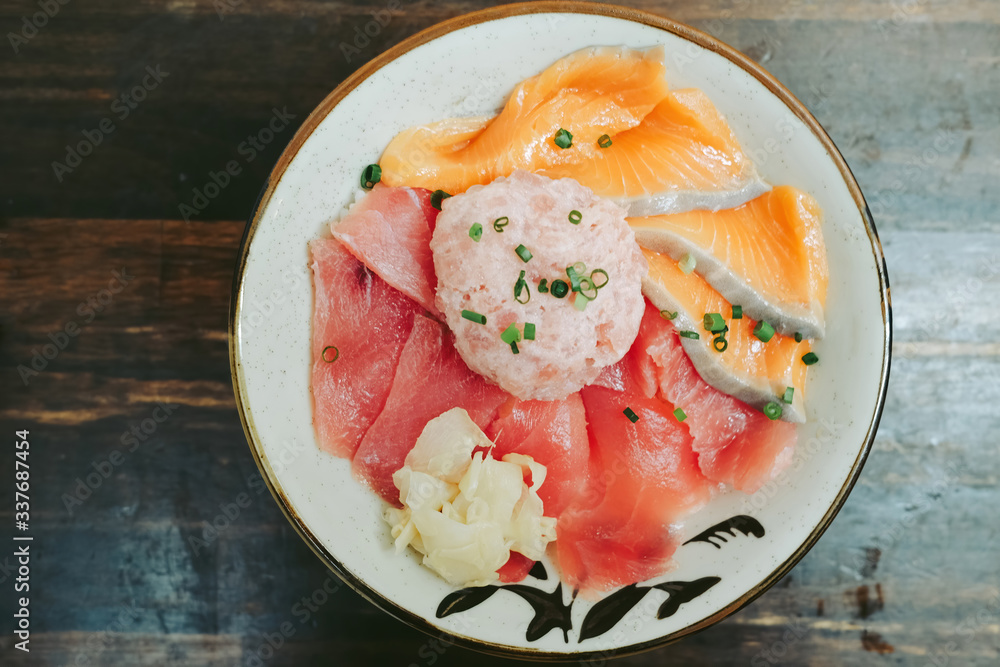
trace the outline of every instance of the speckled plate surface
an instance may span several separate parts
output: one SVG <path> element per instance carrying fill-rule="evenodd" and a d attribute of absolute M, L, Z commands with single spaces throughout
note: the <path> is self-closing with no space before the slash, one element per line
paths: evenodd
<path fill-rule="evenodd" d="M 451 633 L 464 646 L 508 655 L 546 659 L 573 659 L 624 654 L 662 645 L 717 622 L 766 590 L 798 561 L 828 526 L 855 482 L 874 438 L 888 378 L 891 328 L 888 288 L 881 249 L 861 192 L 833 143 L 800 103 L 752 61 L 700 32 L 647 13 L 604 5 L 542 2 L 505 6 L 453 19 L 416 35 L 373 60 L 345 81 L 308 118 L 277 163 L 245 234 L 234 285 L 230 329 L 231 362 L 236 396 L 251 449 L 279 505 L 316 554 L 360 593 L 390 613 L 432 634 Z M 659 46 L 664 44 L 670 85 L 702 88 L 727 118 L 739 140 L 769 183 L 793 185 L 815 196 L 823 209 L 830 268 L 826 338 L 815 345 L 822 362 L 810 372 L 807 403 L 809 422 L 802 426 L 795 461 L 786 472 L 751 497 L 737 492 L 721 495 L 685 523 L 686 544 L 677 551 L 676 568 L 661 578 L 610 595 L 600 602 L 573 598 L 560 587 L 551 563 L 523 583 L 533 590 L 497 589 L 467 597 L 421 566 L 415 554 L 395 555 L 379 499 L 351 478 L 349 463 L 321 452 L 314 441 L 309 384 L 312 292 L 307 253 L 308 241 L 327 234 L 328 225 L 352 199 L 362 167 L 376 161 L 388 141 L 403 127 L 453 116 L 494 113 L 517 83 L 577 49 L 594 45 Z"/>

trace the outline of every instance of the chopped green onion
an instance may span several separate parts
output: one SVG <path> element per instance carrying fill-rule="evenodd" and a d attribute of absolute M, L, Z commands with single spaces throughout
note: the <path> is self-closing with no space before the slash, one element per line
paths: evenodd
<path fill-rule="evenodd" d="M 763 409 L 763 413 L 772 421 L 777 419 L 782 415 L 782 409 L 779 403 L 774 402 L 770 402 L 765 405 Z"/>
<path fill-rule="evenodd" d="M 482 325 L 486 324 L 487 320 L 485 316 L 474 311 L 468 310 L 462 310 L 461 315 L 463 318 L 468 320 Z"/>
<path fill-rule="evenodd" d="M 577 210 L 571 210 L 568 216 L 569 221 L 573 224 L 579 224 L 582 220 L 582 213 Z"/>
<path fill-rule="evenodd" d="M 761 319 L 753 330 L 753 335 L 763 342 L 769 342 L 775 334 L 775 329 L 767 322 Z"/>
<path fill-rule="evenodd" d="M 706 330 L 713 333 L 717 333 L 721 331 L 726 327 L 724 319 L 720 313 L 706 313 L 703 318 L 703 325 Z"/>
<path fill-rule="evenodd" d="M 580 278 L 575 269 L 573 265 L 566 268 L 566 272 L 570 280 L 571 290 L 574 292 L 580 292 Z"/>
<path fill-rule="evenodd" d="M 725 351 L 728 347 L 728 342 L 724 335 L 718 335 L 713 341 L 713 346 L 715 350 L 721 353 Z"/>
<path fill-rule="evenodd" d="M 501 339 L 505 343 L 510 344 L 521 340 L 521 334 L 517 327 L 516 323 L 512 323 L 501 333 Z"/>
<path fill-rule="evenodd" d="M 592 300 L 596 298 L 598 290 L 589 278 L 580 278 L 580 293 L 584 294 L 588 299 Z"/>
<path fill-rule="evenodd" d="M 493 223 L 493 227 L 495 231 L 502 233 L 503 232 L 503 228 L 509 224 L 509 218 L 506 216 L 495 219 Z"/>
<path fill-rule="evenodd" d="M 810 352 L 802 356 L 802 360 L 804 364 L 808 365 L 812 365 L 818 362 L 819 358 L 815 353 Z"/>
<path fill-rule="evenodd" d="M 803 335 L 799 332 L 795 332 L 794 336 L 794 340 L 797 342 L 801 342 L 803 339 Z"/>
<path fill-rule="evenodd" d="M 743 315 L 743 311 L 741 305 L 732 305 L 732 319 L 742 319 Z"/>
<path fill-rule="evenodd" d="M 623 413 L 632 423 L 636 423 L 639 419 L 639 417 L 630 407 L 626 407 L 623 412 Z"/>
<path fill-rule="evenodd" d="M 552 282 L 550 289 L 551 294 L 557 298 L 564 298 L 569 292 L 569 285 L 564 281 L 558 279 Z"/>
<path fill-rule="evenodd" d="M 331 363 L 335 361 L 339 358 L 339 351 L 337 347 L 333 346 L 327 346 L 322 350 L 321 355 L 322 359 L 327 363 Z M 333 350 L 333 357 L 330 359 L 327 353 L 329 350 Z"/>
<path fill-rule="evenodd" d="M 524 324 L 523 333 L 523 338 L 526 340 L 534 340 L 535 338 L 536 329 L 535 324 L 529 322 Z"/>
<path fill-rule="evenodd" d="M 524 279 L 525 271 L 522 270 L 514 286 L 514 295 L 515 299 L 518 303 L 525 304 L 530 301 L 530 290 L 528 287 L 527 283 Z M 526 295 L 523 301 L 521 299 L 522 292 L 526 294 Z"/>
<path fill-rule="evenodd" d="M 611 138 L 608 134 L 604 134 L 599 137 L 598 142 L 599 147 L 603 148 L 607 148 L 611 146 L 613 142 Z"/>
<path fill-rule="evenodd" d="M 690 254 L 685 254 L 681 259 L 679 263 L 679 267 L 682 272 L 687 275 L 691 274 L 696 266 L 696 259 Z"/>
<path fill-rule="evenodd" d="M 529 262 L 532 258 L 532 254 L 523 244 L 519 244 L 515 250 L 516 253 L 520 258 L 525 263 Z"/>
<path fill-rule="evenodd" d="M 700 335 L 696 332 L 692 331 L 680 331 L 679 334 L 682 337 L 694 340 L 700 339 Z"/>
<path fill-rule="evenodd" d="M 575 297 L 574 302 L 574 308 L 578 311 L 584 311 L 587 305 L 590 300 L 586 296 L 581 293 L 583 292 L 578 292 Z"/>
<path fill-rule="evenodd" d="M 685 413 L 682 409 L 678 407 L 673 411 L 673 415 L 674 415 L 678 422 L 682 422 L 686 419 L 687 415 Z"/>
<path fill-rule="evenodd" d="M 573 135 L 567 130 L 561 128 L 555 133 L 554 142 L 559 148 L 564 149 L 571 147 L 572 143 Z"/>
<path fill-rule="evenodd" d="M 602 269 L 594 269 L 590 275 L 590 279 L 595 288 L 599 289 L 603 287 L 608 283 L 609 279 L 607 272 Z M 604 276 L 604 281 L 598 284 L 595 279 L 595 274 L 600 274 Z"/>
<path fill-rule="evenodd" d="M 586 267 L 585 263 L 581 261 L 577 261 L 572 264 L 573 268 L 578 274 L 582 276 L 586 271 Z"/>
<path fill-rule="evenodd" d="M 513 354 L 519 354 L 519 350 L 516 342 L 511 342 L 510 344 L 511 350 Z"/>
<path fill-rule="evenodd" d="M 673 320 L 678 316 L 678 312 L 672 312 L 668 310 L 660 310 L 660 316 L 667 320 Z"/>
<path fill-rule="evenodd" d="M 483 230 L 483 226 L 479 223 L 474 223 L 469 230 L 469 235 L 474 241 L 479 242 L 482 236 Z"/>
<path fill-rule="evenodd" d="M 782 398 L 782 401 L 787 404 L 791 404 L 793 401 L 794 392 L 794 388 L 789 386 L 785 391 Z"/>
<path fill-rule="evenodd" d="M 542 278 L 539 283 L 537 289 L 539 293 L 549 293 L 549 288 L 547 284 L 547 279 Z"/>
<path fill-rule="evenodd" d="M 452 196 L 446 192 L 440 189 L 434 191 L 431 196 L 430 201 L 431 205 L 437 210 L 441 210 L 443 200 Z"/>
<path fill-rule="evenodd" d="M 365 189 L 371 189 L 381 180 L 382 170 L 378 164 L 369 164 L 364 170 L 361 179 L 361 187 Z"/>

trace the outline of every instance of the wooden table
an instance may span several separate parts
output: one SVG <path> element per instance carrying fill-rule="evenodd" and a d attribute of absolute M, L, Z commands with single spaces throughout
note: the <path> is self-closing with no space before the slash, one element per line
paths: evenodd
<path fill-rule="evenodd" d="M 388 46 L 440 20 L 489 5 L 479 0 L 439 2 L 401 0 L 371 43 L 346 57 L 342 45 L 390 3 L 241 0 L 42 2 L 54 14 L 31 29 L 21 19 L 41 10 L 33 1 L 0 4 L 0 28 L 9 33 L 0 69 L 2 186 L 0 232 L 0 412 L 6 440 L 18 429 L 31 430 L 31 654 L 14 650 L 11 552 L 0 551 L 2 664 L 179 665 L 269 665 L 501 665 L 504 661 L 445 646 L 395 620 L 345 588 L 305 615 L 293 611 L 331 576 L 301 541 L 262 488 L 235 411 L 227 353 L 227 310 L 236 251 L 246 218 L 271 165 L 309 111 L 350 72 Z M 662 650 L 621 660 L 618 664 L 997 665 L 1000 661 L 1000 457 L 998 453 L 1000 257 L 1000 5 L 989 0 L 637 1 L 637 6 L 703 28 L 761 62 L 809 106 L 841 148 L 867 195 L 885 246 L 893 289 L 896 339 L 890 391 L 877 442 L 860 482 L 830 530 L 792 573 L 753 605 L 705 632 Z M 244 140 L 267 122 L 276 108 L 293 118 L 250 162 Z M 201 208 L 191 194 L 236 158 L 244 169 Z M 206 526 L 242 491 L 251 499 L 238 518 L 203 545 Z M 0 507 L 5 531 L 13 532 L 14 502 L 6 489 Z M 294 631 L 271 657 L 267 643 L 286 622 Z M 13 447 L 3 448 L 0 479 L 14 477 Z M 21 379 L 37 352 L 38 374 Z"/>

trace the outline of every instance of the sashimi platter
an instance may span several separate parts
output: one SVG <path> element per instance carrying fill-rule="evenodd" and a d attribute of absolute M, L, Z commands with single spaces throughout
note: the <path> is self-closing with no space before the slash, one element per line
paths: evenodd
<path fill-rule="evenodd" d="M 234 291 L 230 344 L 235 391 L 253 454 L 278 503 L 319 557 L 365 597 L 410 624 L 471 648 L 513 656 L 559 659 L 620 655 L 663 645 L 712 624 L 742 607 L 788 572 L 828 527 L 856 480 L 875 435 L 888 377 L 891 328 L 887 278 L 880 246 L 861 192 L 831 140 L 799 101 L 751 60 L 705 34 L 644 12 L 604 5 L 542 2 L 489 9 L 435 26 L 387 51 L 350 77 L 306 120 L 273 172 L 245 235 Z"/>

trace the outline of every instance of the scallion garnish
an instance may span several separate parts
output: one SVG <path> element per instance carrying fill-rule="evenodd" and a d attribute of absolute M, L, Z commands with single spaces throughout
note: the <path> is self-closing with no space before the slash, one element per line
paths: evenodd
<path fill-rule="evenodd" d="M 555 133 L 554 142 L 559 148 L 564 149 L 570 148 L 572 144 L 573 135 L 567 130 L 561 128 Z"/>
<path fill-rule="evenodd" d="M 818 362 L 819 358 L 815 353 L 810 352 L 802 356 L 802 360 L 804 364 L 808 365 L 812 365 Z"/>
<path fill-rule="evenodd" d="M 527 283 L 524 279 L 525 271 L 522 270 L 514 286 L 514 295 L 515 299 L 518 303 L 525 304 L 530 301 L 530 290 Z M 525 298 L 521 300 L 522 293 L 525 294 Z"/>
<path fill-rule="evenodd" d="M 570 292 L 569 285 L 565 281 L 557 279 L 551 283 L 550 293 L 557 298 L 563 298 Z"/>
<path fill-rule="evenodd" d="M 501 340 L 505 343 L 510 344 L 521 340 L 521 334 L 515 323 L 511 323 L 501 334 Z"/>
<path fill-rule="evenodd" d="M 692 331 L 680 331 L 679 336 L 690 339 L 699 341 L 700 337 L 699 333 Z"/>
<path fill-rule="evenodd" d="M 592 300 L 597 297 L 598 290 L 589 278 L 580 278 L 580 293 L 584 294 L 588 299 Z"/>
<path fill-rule="evenodd" d="M 728 342 L 724 335 L 720 335 L 713 339 L 713 346 L 715 350 L 721 353 L 725 351 L 728 347 Z"/>
<path fill-rule="evenodd" d="M 584 311 L 587 305 L 590 300 L 581 292 L 577 292 L 574 301 L 574 308 L 578 311 Z"/>
<path fill-rule="evenodd" d="M 566 268 L 566 272 L 570 280 L 570 285 L 573 292 L 580 292 L 580 276 L 578 275 L 574 266 L 570 266 Z"/>
<path fill-rule="evenodd" d="M 769 342 L 775 333 L 774 328 L 767 322 L 761 319 L 753 330 L 753 335 L 763 342 Z"/>
<path fill-rule="evenodd" d="M 719 332 L 726 328 L 725 321 L 720 313 L 706 313 L 703 318 L 703 325 L 706 330 L 713 333 Z"/>
<path fill-rule="evenodd" d="M 732 319 L 742 319 L 743 315 L 742 307 L 739 305 L 732 305 Z"/>
<path fill-rule="evenodd" d="M 672 312 L 668 310 L 660 310 L 660 316 L 669 321 L 674 319 L 678 316 L 678 312 Z"/>
<path fill-rule="evenodd" d="M 790 386 L 786 388 L 782 397 L 782 401 L 787 404 L 791 404 L 793 402 L 794 392 L 794 388 Z"/>
<path fill-rule="evenodd" d="M 603 287 L 608 283 L 609 279 L 607 272 L 602 269 L 594 269 L 590 275 L 590 279 L 593 284 L 595 288 L 599 289 Z M 604 276 L 604 281 L 599 284 L 595 278 L 595 273 Z"/>
<path fill-rule="evenodd" d="M 626 407 L 623 412 L 623 413 L 632 423 L 636 423 L 639 419 L 639 417 L 630 407 Z"/>
<path fill-rule="evenodd" d="M 799 332 L 795 332 L 794 336 L 794 340 L 797 342 L 801 342 L 803 339 L 803 335 Z"/>
<path fill-rule="evenodd" d="M 535 338 L 536 329 L 535 324 L 529 322 L 524 324 L 523 331 L 523 336 L 524 340 L 534 340 Z"/>
<path fill-rule="evenodd" d="M 482 236 L 483 230 L 481 223 L 474 223 L 470 228 L 469 235 L 474 241 L 479 242 Z"/>
<path fill-rule="evenodd" d="M 441 210 L 443 200 L 452 196 L 448 193 L 440 189 L 433 192 L 430 198 L 430 202 L 433 207 L 438 210 Z"/>
<path fill-rule="evenodd" d="M 681 259 L 678 266 L 685 275 L 688 275 L 692 273 L 696 266 L 696 259 L 690 254 L 685 254 Z"/>
<path fill-rule="evenodd" d="M 516 342 L 511 342 L 510 344 L 511 350 L 513 354 L 519 354 L 519 350 Z"/>
<path fill-rule="evenodd" d="M 321 354 L 321 358 L 327 363 L 331 363 L 335 361 L 339 358 L 339 351 L 337 347 L 333 346 L 327 346 L 322 350 Z M 329 356 L 327 352 L 332 350 L 332 357 Z"/>
<path fill-rule="evenodd" d="M 519 244 L 515 250 L 516 253 L 523 262 L 528 263 L 532 258 L 532 253 L 523 244 Z"/>
<path fill-rule="evenodd" d="M 673 411 L 673 415 L 674 415 L 678 422 L 682 422 L 686 419 L 687 415 L 685 413 L 682 409 L 678 407 Z"/>
<path fill-rule="evenodd" d="M 381 179 L 382 170 L 378 164 L 369 164 L 364 170 L 361 179 L 361 187 L 365 189 L 372 189 Z"/>
<path fill-rule="evenodd" d="M 481 314 L 474 311 L 468 310 L 461 310 L 461 316 L 465 319 L 485 326 L 487 320 L 485 316 Z"/>
<path fill-rule="evenodd" d="M 613 143 L 611 137 L 607 134 L 602 134 L 598 140 L 598 144 L 600 148 L 606 148 L 610 147 Z"/>
<path fill-rule="evenodd" d="M 549 293 L 549 288 L 547 284 L 547 279 L 542 278 L 539 283 L 537 289 L 539 293 Z"/>
<path fill-rule="evenodd" d="M 782 413 L 782 407 L 776 402 L 773 401 L 766 404 L 763 409 L 763 413 L 772 421 L 778 419 Z"/>
<path fill-rule="evenodd" d="M 573 224 L 579 224 L 582 220 L 582 213 L 577 210 L 571 210 L 568 216 L 568 220 Z"/>
<path fill-rule="evenodd" d="M 493 226 L 494 230 L 501 233 L 503 232 L 503 228 L 509 224 L 509 219 L 506 215 L 495 220 L 494 219 Z"/>

